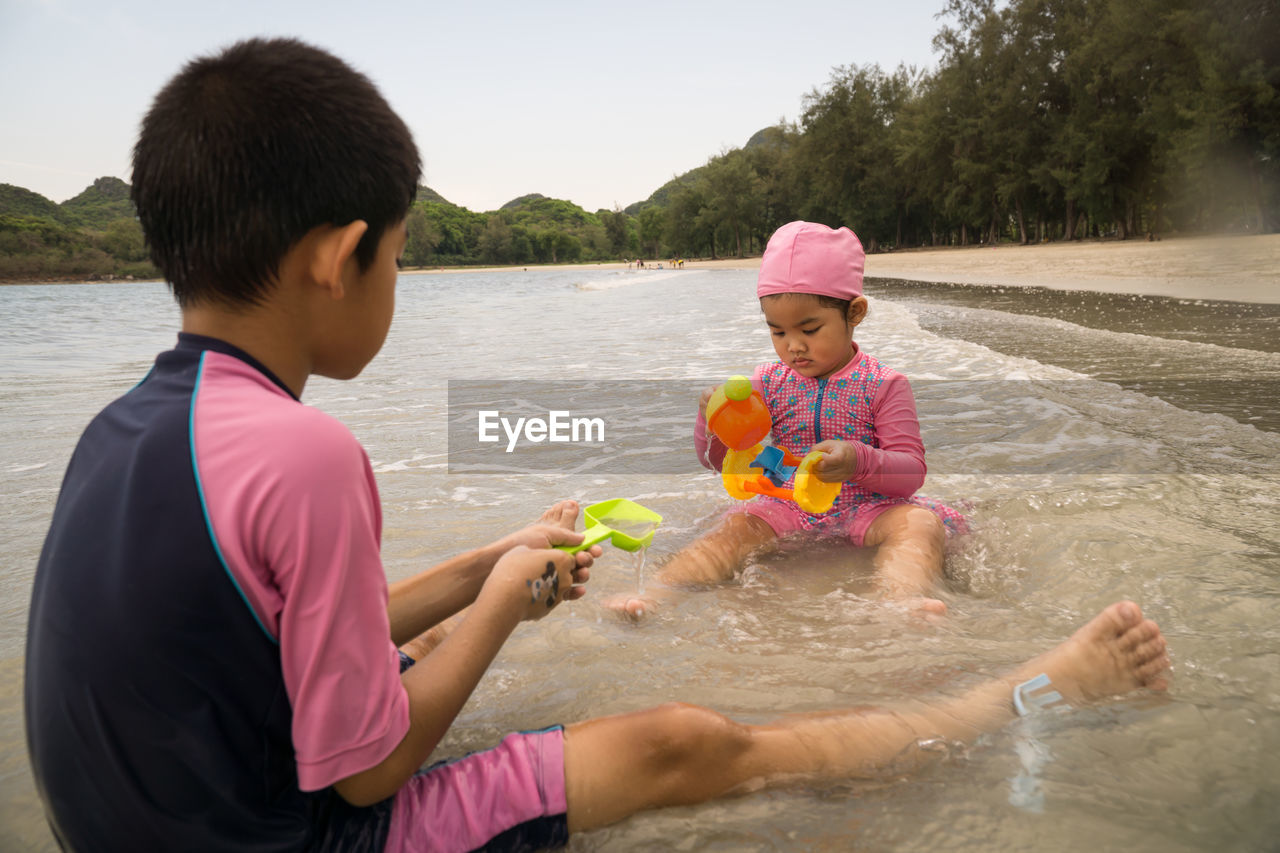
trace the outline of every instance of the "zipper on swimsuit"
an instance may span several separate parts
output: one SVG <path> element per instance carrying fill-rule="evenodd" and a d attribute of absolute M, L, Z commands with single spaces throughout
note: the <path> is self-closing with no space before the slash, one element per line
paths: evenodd
<path fill-rule="evenodd" d="M 814 444 L 820 442 L 821 412 L 827 379 L 817 379 L 818 385 L 817 394 L 814 406 Z"/>

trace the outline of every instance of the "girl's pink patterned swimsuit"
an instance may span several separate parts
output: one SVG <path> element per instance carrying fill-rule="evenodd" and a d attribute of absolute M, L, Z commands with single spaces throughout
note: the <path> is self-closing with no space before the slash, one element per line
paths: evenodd
<path fill-rule="evenodd" d="M 804 377 L 782 362 L 758 366 L 752 378 L 753 387 L 760 391 L 773 419 L 772 443 L 802 457 L 813 445 L 825 440 L 843 440 L 855 445 L 858 461 L 854 477 L 845 484 L 833 507 L 824 514 L 805 513 L 793 502 L 762 496 L 735 506 L 730 512 L 746 512 L 764 519 L 779 536 L 800 531 L 814 531 L 826 536 L 843 536 L 859 547 L 867 530 L 878 515 L 893 506 L 910 503 L 927 508 L 936 513 L 951 534 L 968 531 L 963 514 L 931 498 L 913 495 L 925 480 L 926 466 L 914 398 L 907 378 L 854 346 L 853 356 L 846 366 L 825 380 Z M 727 448 L 713 434 L 708 435 L 705 420 L 700 413 L 695 429 L 695 447 L 701 464 L 719 471 Z"/>

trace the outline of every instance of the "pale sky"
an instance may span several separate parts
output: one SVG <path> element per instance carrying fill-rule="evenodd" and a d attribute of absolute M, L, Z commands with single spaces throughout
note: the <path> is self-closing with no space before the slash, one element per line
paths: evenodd
<path fill-rule="evenodd" d="M 937 67 L 931 39 L 945 22 L 936 17 L 945 0 L 808 0 L 804 3 L 745 0 L 597 2 L 562 0 L 336 3 L 329 0 L 0 0 L 0 182 L 26 187 L 59 203 L 77 194 L 100 175 L 129 179 L 131 151 L 140 120 L 155 93 L 188 60 L 250 36 L 293 36 L 330 50 L 370 77 L 410 127 L 424 158 L 424 183 L 471 211 L 492 211 L 515 197 L 534 192 L 571 201 L 590 211 L 638 202 L 671 179 L 729 148 L 741 147 L 760 128 L 800 118 L 803 95 L 825 86 L 835 66 L 877 64 L 889 71 L 904 63 L 929 71 Z"/>

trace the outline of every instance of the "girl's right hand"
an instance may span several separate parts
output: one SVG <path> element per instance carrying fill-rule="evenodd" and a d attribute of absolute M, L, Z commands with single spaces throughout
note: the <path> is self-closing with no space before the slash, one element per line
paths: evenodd
<path fill-rule="evenodd" d="M 706 412 L 707 406 L 711 398 L 719 386 L 712 386 L 703 390 L 700 396 L 699 407 L 699 411 L 703 419 L 706 420 Z"/>
<path fill-rule="evenodd" d="M 485 587 L 493 586 L 509 605 L 521 613 L 521 620 L 535 620 L 544 616 L 566 599 L 579 597 L 581 592 L 571 595 L 575 582 L 585 581 L 587 574 L 585 567 L 581 567 L 576 556 L 559 549 L 531 549 L 522 545 L 510 550 L 497 561 Z"/>

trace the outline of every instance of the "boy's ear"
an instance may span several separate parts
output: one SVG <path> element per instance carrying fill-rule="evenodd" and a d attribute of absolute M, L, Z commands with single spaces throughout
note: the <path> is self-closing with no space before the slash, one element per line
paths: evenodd
<path fill-rule="evenodd" d="M 368 223 L 362 220 L 356 220 L 344 226 L 327 226 L 316 234 L 311 261 L 311 276 L 316 283 L 329 290 L 332 298 L 341 299 L 345 292 L 345 275 L 348 263 L 352 261 L 357 246 L 368 229 Z"/>
<path fill-rule="evenodd" d="M 848 326 L 854 327 L 861 323 L 865 318 L 868 312 L 869 304 L 865 296 L 861 295 L 850 301 L 847 317 Z"/>

